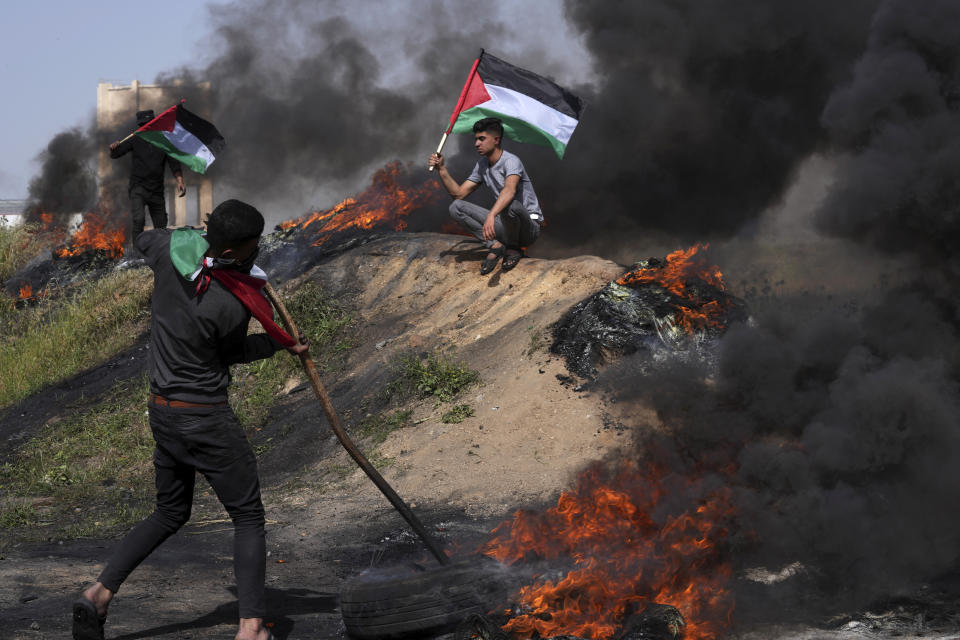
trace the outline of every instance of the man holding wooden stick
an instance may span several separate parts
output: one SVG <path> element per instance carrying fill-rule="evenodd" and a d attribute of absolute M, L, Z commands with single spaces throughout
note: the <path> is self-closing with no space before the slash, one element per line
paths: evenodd
<path fill-rule="evenodd" d="M 75 640 L 101 640 L 109 602 L 132 571 L 165 540 L 176 532 L 190 517 L 196 472 L 203 474 L 232 519 L 234 527 L 234 564 L 240 619 L 236 640 L 269 640 L 272 634 L 262 625 L 265 614 L 265 520 L 255 456 L 227 400 L 231 364 L 266 358 L 283 348 L 296 356 L 308 350 L 302 335 L 297 342 L 273 322 L 273 309 L 261 292 L 266 276 L 254 263 L 265 220 L 257 209 L 237 200 L 229 200 L 218 205 L 209 218 L 206 236 L 196 229 L 155 230 L 142 233 L 134 242 L 154 272 L 149 370 L 150 387 L 149 416 L 156 447 L 154 457 L 157 491 L 156 510 L 123 539 L 97 580 L 73 605 L 73 636 Z M 267 333 L 246 335 L 251 313 L 260 321 Z"/>

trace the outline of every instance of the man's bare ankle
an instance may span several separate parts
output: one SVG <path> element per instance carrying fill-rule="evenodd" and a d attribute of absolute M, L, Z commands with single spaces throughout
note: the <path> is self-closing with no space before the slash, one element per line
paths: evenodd
<path fill-rule="evenodd" d="M 265 640 L 270 637 L 270 631 L 263 623 L 263 618 L 241 618 L 236 640 Z"/>
<path fill-rule="evenodd" d="M 114 593 L 98 581 L 83 592 L 83 596 L 93 603 L 97 610 L 98 616 L 102 617 L 106 616 L 109 605 L 114 595 Z"/>

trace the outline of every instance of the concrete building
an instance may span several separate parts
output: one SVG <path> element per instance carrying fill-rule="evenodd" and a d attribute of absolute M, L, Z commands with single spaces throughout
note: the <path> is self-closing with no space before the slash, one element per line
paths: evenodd
<path fill-rule="evenodd" d="M 7 199 L 0 199 L 0 227 L 5 226 L 14 226 L 21 223 L 26 209 L 26 200 L 18 199 L 13 200 Z"/>
<path fill-rule="evenodd" d="M 178 83 L 163 86 L 143 84 L 135 80 L 129 85 L 98 84 L 97 115 L 98 138 L 102 143 L 98 151 L 98 176 L 101 189 L 106 185 L 122 181 L 124 187 L 129 176 L 129 160 L 125 158 L 117 160 L 110 159 L 108 144 L 114 139 L 121 139 L 136 129 L 135 116 L 137 111 L 151 109 L 158 114 L 176 103 L 188 93 L 192 97 L 188 103 L 191 111 L 204 118 L 211 119 L 208 112 L 210 83 L 188 86 Z M 167 171 L 166 200 L 170 227 L 187 225 L 198 226 L 213 209 L 213 184 L 211 178 L 184 169 L 183 175 L 187 188 L 187 195 L 181 199 L 175 195 L 175 182 Z M 129 202 L 125 200 L 115 205 L 124 209 L 128 208 Z M 150 216 L 146 215 L 147 227 L 151 227 Z"/>

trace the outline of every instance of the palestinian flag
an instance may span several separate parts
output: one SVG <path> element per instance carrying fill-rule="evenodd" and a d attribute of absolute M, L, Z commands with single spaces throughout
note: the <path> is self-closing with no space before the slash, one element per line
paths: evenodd
<path fill-rule="evenodd" d="M 499 59 L 482 51 L 475 62 L 453 113 L 447 133 L 472 133 L 473 123 L 485 117 L 496 117 L 502 119 L 505 135 L 515 141 L 552 147 L 559 157 L 563 157 L 567 145 L 579 121 L 583 106 L 580 98 L 548 79 Z"/>
<path fill-rule="evenodd" d="M 180 103 L 168 109 L 138 129 L 135 135 L 156 146 L 197 173 L 203 174 L 225 145 L 225 141 L 214 125 L 190 112 Z"/>
<path fill-rule="evenodd" d="M 267 284 L 267 274 L 258 266 L 254 264 L 249 275 L 229 268 L 218 268 L 214 260 L 205 255 L 209 245 L 205 237 L 199 230 L 190 228 L 181 228 L 171 231 L 169 254 L 173 266 L 182 277 L 191 282 L 196 281 L 195 295 L 203 294 L 212 279 L 217 280 L 241 302 L 260 323 L 266 332 L 285 348 L 297 344 L 297 340 L 293 338 L 274 321 L 273 307 L 261 289 Z"/>

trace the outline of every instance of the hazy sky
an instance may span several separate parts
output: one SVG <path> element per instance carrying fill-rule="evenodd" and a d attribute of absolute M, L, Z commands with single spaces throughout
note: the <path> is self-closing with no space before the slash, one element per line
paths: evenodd
<path fill-rule="evenodd" d="M 0 85 L 3 89 L 0 114 L 6 127 L 0 163 L 0 199 L 26 198 L 28 182 L 37 170 L 36 157 L 56 133 L 74 126 L 88 127 L 95 116 L 97 83 L 103 81 L 126 85 L 135 79 L 149 84 L 159 73 L 183 66 L 203 66 L 205 41 L 209 33 L 208 3 L 185 0 L 167 0 L 161 3 L 134 3 L 115 0 L 81 3 L 64 0 L 38 0 L 3 4 L 3 36 L 0 40 Z M 391 44 L 389 27 L 391 12 L 430 11 L 431 2 L 340 2 L 333 0 L 325 2 L 332 15 L 348 14 L 352 23 L 369 22 L 370 29 L 385 38 L 376 43 L 389 59 L 402 34 Z M 485 3 L 484 10 L 502 11 L 508 7 L 512 24 L 530 22 L 530 39 L 550 48 L 557 40 L 557 29 L 564 26 L 559 0 L 530 0 L 518 12 L 515 5 L 505 1 Z M 571 75 L 582 76 L 586 69 L 585 57 L 576 53 L 579 44 L 567 38 L 564 47 L 571 53 Z M 441 1 L 445 4 L 477 9 L 477 4 L 457 0 Z M 402 70 L 404 61 L 393 58 L 393 67 Z M 453 87 L 453 101 L 460 87 Z"/>
<path fill-rule="evenodd" d="M 0 102 L 0 117 L 6 125 L 0 168 L 0 198 L 26 198 L 28 182 L 38 166 L 33 160 L 56 132 L 75 126 L 88 126 L 95 116 L 97 85 L 101 80 L 128 85 L 132 80 L 151 81 L 159 71 L 191 62 L 196 56 L 206 28 L 206 11 L 202 3 L 183 0 L 166 0 L 162 3 L 134 3 L 111 0 L 90 3 L 39 0 L 31 2 L 4 3 L 3 12 L 3 36 L 0 40 L 0 85 L 3 89 L 3 98 Z"/>

